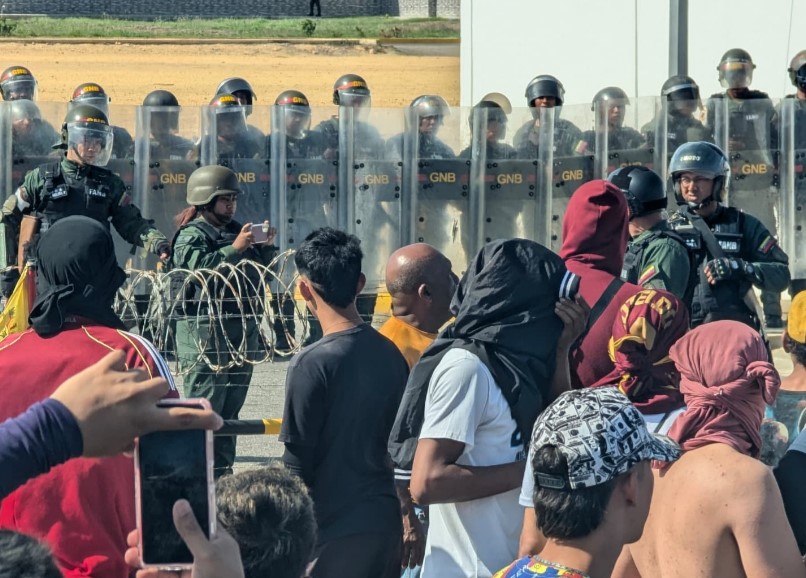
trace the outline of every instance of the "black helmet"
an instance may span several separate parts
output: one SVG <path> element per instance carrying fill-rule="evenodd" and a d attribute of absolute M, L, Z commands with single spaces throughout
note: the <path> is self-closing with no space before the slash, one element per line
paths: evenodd
<path fill-rule="evenodd" d="M 525 95 L 528 107 L 534 107 L 534 100 L 541 97 L 555 97 L 557 106 L 562 106 L 564 99 L 564 88 L 561 82 L 556 78 L 550 75 L 539 75 L 531 80 L 526 87 Z"/>
<path fill-rule="evenodd" d="M 21 99 L 36 100 L 37 92 L 37 84 L 36 80 L 28 68 L 19 65 L 15 65 L 5 69 L 0 77 L 0 91 L 4 100 L 8 101 Z"/>
<path fill-rule="evenodd" d="M 151 92 L 143 99 L 143 107 L 172 107 L 179 108 L 179 103 L 177 97 L 171 92 L 164 90 L 156 90 Z M 171 110 L 169 111 L 153 111 L 151 114 L 151 123 L 152 127 L 159 125 L 165 126 L 177 131 L 179 122 L 179 114 L 178 110 Z"/>
<path fill-rule="evenodd" d="M 450 109 L 448 104 L 441 96 L 435 95 L 421 95 L 412 100 L 409 107 L 415 110 L 419 118 L 431 117 L 436 116 L 441 124 L 443 117 L 450 115 Z"/>
<path fill-rule="evenodd" d="M 303 93 L 297 90 L 287 90 L 280 93 L 276 98 L 274 104 L 278 106 L 289 107 L 301 110 L 307 109 L 307 113 L 310 114 L 310 106 L 309 101 Z"/>
<path fill-rule="evenodd" d="M 684 75 L 675 75 L 667 79 L 662 86 L 661 95 L 670 101 L 676 100 L 695 101 L 700 101 L 700 94 L 698 85 L 691 77 Z"/>
<path fill-rule="evenodd" d="M 752 82 L 753 70 L 755 66 L 749 53 L 743 49 L 735 48 L 729 50 L 723 55 L 717 68 L 719 72 L 719 82 L 723 88 L 747 88 Z"/>
<path fill-rule="evenodd" d="M 806 89 L 806 50 L 802 50 L 793 57 L 788 68 L 790 79 L 793 85 L 801 88 L 802 89 Z"/>
<path fill-rule="evenodd" d="M 354 74 L 345 74 L 337 79 L 334 84 L 333 93 L 333 103 L 340 106 L 365 106 L 370 103 L 371 93 L 367 83 L 361 76 Z"/>
<path fill-rule="evenodd" d="M 78 85 L 74 90 L 68 108 L 74 107 L 79 104 L 86 104 L 102 110 L 107 117 L 109 113 L 109 103 L 111 99 L 100 85 L 96 83 L 89 82 Z"/>
<path fill-rule="evenodd" d="M 476 111 L 482 109 L 487 109 L 487 122 L 492 122 L 494 121 L 506 125 L 508 121 L 507 115 L 504 109 L 497 103 L 490 101 L 482 100 L 471 109 L 471 113 L 469 117 L 469 123 L 472 131 Z"/>
<path fill-rule="evenodd" d="M 307 97 L 301 92 L 297 90 L 285 90 L 276 97 L 274 105 L 282 108 L 286 111 L 285 122 L 285 133 L 292 138 L 302 138 L 310 125 L 311 109 Z"/>
<path fill-rule="evenodd" d="M 668 200 L 664 184 L 660 176 L 650 169 L 644 166 L 633 165 L 619 168 L 614 171 L 606 179 L 621 189 L 628 202 L 630 221 L 634 218 L 646 215 L 667 208 Z"/>
<path fill-rule="evenodd" d="M 602 89 L 596 93 L 592 101 L 591 110 L 595 110 L 597 103 L 612 101 L 621 101 L 621 104 L 629 105 L 630 101 L 626 93 L 619 87 L 610 86 Z"/>
<path fill-rule="evenodd" d="M 113 145 L 113 133 L 106 114 L 102 110 L 87 104 L 77 104 L 69 110 L 64 119 L 61 131 L 61 144 L 57 147 L 73 150 L 83 163 L 96 166 L 105 166 L 111 156 Z M 82 154 L 77 147 L 80 145 L 86 148 L 89 140 L 95 146 L 100 145 L 100 150 L 96 152 L 90 157 L 86 154 Z"/>
<path fill-rule="evenodd" d="M 225 95 L 227 94 L 234 95 L 245 108 L 245 112 L 247 116 L 251 114 L 253 101 L 257 100 L 256 95 L 249 82 L 242 78 L 236 77 L 232 77 L 221 81 L 216 90 L 215 96 Z"/>
<path fill-rule="evenodd" d="M 679 178 L 682 173 L 690 172 L 712 178 L 714 182 L 711 195 L 693 208 L 700 208 L 710 203 L 712 199 L 722 200 L 722 192 L 729 188 L 730 172 L 730 167 L 727 156 L 719 147 L 711 143 L 699 141 L 685 143 L 674 152 L 669 165 L 669 173 L 672 185 L 678 204 L 686 204 L 682 196 L 679 185 Z"/>
<path fill-rule="evenodd" d="M 186 199 L 188 204 L 194 206 L 205 206 L 218 196 L 241 193 L 237 175 L 229 168 L 218 165 L 206 165 L 195 170 L 189 177 L 187 182 Z"/>

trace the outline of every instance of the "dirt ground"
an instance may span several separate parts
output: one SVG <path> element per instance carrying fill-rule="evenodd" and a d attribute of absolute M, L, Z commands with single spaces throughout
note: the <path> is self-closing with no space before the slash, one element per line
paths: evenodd
<path fill-rule="evenodd" d="M 452 106 L 459 101 L 459 58 L 450 56 L 408 56 L 395 53 L 394 49 L 374 46 L 347 46 L 283 44 L 145 45 L 115 42 L 104 44 L 21 43 L 2 43 L 5 65 L 18 64 L 28 66 L 39 80 L 39 101 L 54 102 L 68 100 L 75 86 L 83 82 L 98 82 L 111 95 L 113 104 L 140 104 L 147 93 L 155 89 L 171 90 L 183 105 L 203 105 L 209 102 L 219 81 L 227 77 L 240 76 L 249 80 L 257 93 L 259 105 L 271 104 L 275 96 L 285 89 L 293 88 L 303 91 L 315 107 L 331 104 L 332 84 L 342 73 L 355 72 L 364 76 L 372 89 L 374 107 L 394 107 L 406 105 L 417 95 L 425 93 L 441 94 Z"/>

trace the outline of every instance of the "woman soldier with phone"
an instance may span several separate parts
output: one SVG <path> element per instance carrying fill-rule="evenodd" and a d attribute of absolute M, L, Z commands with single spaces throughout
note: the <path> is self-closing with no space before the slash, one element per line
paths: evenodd
<path fill-rule="evenodd" d="M 224 419 L 236 419 L 245 400 L 253 369 L 250 363 L 237 364 L 217 372 L 211 365 L 227 367 L 231 361 L 226 343 L 246 345 L 247 357 L 254 354 L 261 345 L 257 317 L 246 315 L 253 309 L 244 305 L 247 300 L 261 298 L 262 280 L 250 278 L 258 273 L 252 266 L 241 270 L 250 279 L 241 282 L 231 279 L 229 284 L 215 281 L 218 277 L 210 276 L 204 291 L 196 290 L 194 295 L 185 295 L 186 302 L 179 309 L 176 331 L 176 349 L 180 368 L 184 373 L 184 394 L 190 398 L 207 398 L 216 412 Z M 240 188 L 236 173 L 228 168 L 216 165 L 200 167 L 192 173 L 187 184 L 187 206 L 175 219 L 178 230 L 172 242 L 172 267 L 191 270 L 213 269 L 225 263 L 233 265 L 248 260 L 267 265 L 276 254 L 277 248 L 273 246 L 275 231 L 268 223 L 242 225 L 234 220 Z M 231 473 L 235 455 L 235 438 L 230 435 L 215 438 L 215 476 Z"/>

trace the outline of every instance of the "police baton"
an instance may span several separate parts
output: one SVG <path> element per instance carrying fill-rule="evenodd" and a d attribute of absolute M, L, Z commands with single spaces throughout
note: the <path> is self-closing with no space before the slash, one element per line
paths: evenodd
<path fill-rule="evenodd" d="M 282 419 L 279 418 L 267 419 L 247 420 L 224 420 L 224 425 L 218 430 L 214 432 L 215 436 L 265 435 L 279 435 Z"/>

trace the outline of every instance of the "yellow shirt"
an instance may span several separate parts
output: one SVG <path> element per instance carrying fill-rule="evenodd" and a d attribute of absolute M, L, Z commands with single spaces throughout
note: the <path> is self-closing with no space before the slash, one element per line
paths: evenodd
<path fill-rule="evenodd" d="M 390 340 L 396 345 L 403 355 L 411 369 L 421 356 L 424 351 L 433 341 L 437 336 L 437 334 L 428 333 L 420 330 L 392 316 L 380 327 L 379 332 Z"/>

